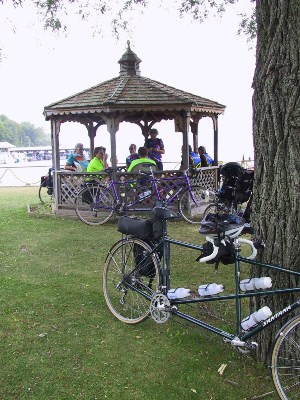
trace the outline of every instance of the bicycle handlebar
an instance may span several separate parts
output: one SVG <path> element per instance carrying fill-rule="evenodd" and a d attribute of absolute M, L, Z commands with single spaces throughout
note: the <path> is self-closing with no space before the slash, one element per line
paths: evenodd
<path fill-rule="evenodd" d="M 257 254 L 257 249 L 255 247 L 253 242 L 247 239 L 240 238 L 239 241 L 240 243 L 244 243 L 249 245 L 250 246 L 252 250 L 252 254 L 250 256 L 246 257 L 246 258 L 250 260 L 255 259 L 255 258 Z"/>
<path fill-rule="evenodd" d="M 213 252 L 209 255 L 200 259 L 199 260 L 200 263 L 203 263 L 214 259 L 218 254 L 219 250 L 219 246 L 216 246 L 213 238 L 207 236 L 206 239 L 208 242 L 212 243 L 213 247 Z M 240 243 L 248 244 L 251 248 L 252 252 L 250 256 L 246 257 L 246 259 L 252 260 L 253 258 L 254 260 L 257 254 L 257 250 L 253 242 L 247 239 L 240 238 L 238 239 Z"/>
<path fill-rule="evenodd" d="M 213 250 L 212 254 L 209 255 L 205 257 L 203 257 L 198 261 L 201 263 L 203 263 L 213 259 L 217 256 L 219 249 L 219 247 L 214 245 L 214 239 L 210 237 L 208 237 L 207 235 L 206 240 L 213 244 Z"/>

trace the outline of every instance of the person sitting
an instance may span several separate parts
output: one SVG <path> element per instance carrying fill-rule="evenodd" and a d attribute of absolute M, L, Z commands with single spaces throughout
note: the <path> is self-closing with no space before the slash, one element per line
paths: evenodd
<path fill-rule="evenodd" d="M 155 161 L 159 170 L 163 170 L 162 155 L 163 154 L 165 154 L 164 144 L 162 140 L 156 136 L 159 134 L 157 129 L 152 128 L 149 132 L 150 136 L 150 138 L 146 139 L 144 147 L 145 146 L 148 150 L 149 154 L 149 158 Z"/>
<path fill-rule="evenodd" d="M 94 157 L 93 158 L 88 165 L 87 170 L 87 172 L 100 172 L 104 169 L 106 168 L 105 148 L 101 147 L 96 147 L 94 150 L 93 155 Z"/>
<path fill-rule="evenodd" d="M 201 158 L 201 166 L 212 166 L 214 162 L 214 161 L 209 155 L 206 151 L 206 148 L 204 146 L 200 146 L 198 149 L 198 152 Z M 202 159 L 204 164 L 207 163 L 207 165 L 202 165 Z M 205 156 L 205 160 L 204 158 Z"/>
<path fill-rule="evenodd" d="M 138 150 L 138 152 L 139 158 L 132 161 L 128 169 L 128 172 L 130 172 L 137 166 L 143 164 L 149 164 L 149 168 L 151 165 L 156 171 L 156 162 L 148 157 L 148 151 L 146 147 L 140 147 Z"/>
<path fill-rule="evenodd" d="M 130 154 L 126 159 L 126 168 L 128 169 L 132 161 L 139 158 L 139 156 L 137 152 L 136 151 L 136 146 L 135 144 L 131 144 L 129 147 Z"/>
<path fill-rule="evenodd" d="M 202 166 L 201 161 L 201 159 L 198 153 L 192 151 L 192 147 L 190 145 L 188 146 L 189 150 L 189 167 L 194 168 L 199 168 Z M 184 169 L 183 168 L 183 160 L 182 158 L 181 163 L 180 170 Z M 182 146 L 181 152 L 183 151 L 183 147 Z"/>
<path fill-rule="evenodd" d="M 67 170 L 80 172 L 84 172 L 86 171 L 88 166 L 88 162 L 85 157 L 83 153 L 83 144 L 81 143 L 77 143 L 75 147 L 74 153 L 70 155 L 66 162 L 64 169 Z"/>

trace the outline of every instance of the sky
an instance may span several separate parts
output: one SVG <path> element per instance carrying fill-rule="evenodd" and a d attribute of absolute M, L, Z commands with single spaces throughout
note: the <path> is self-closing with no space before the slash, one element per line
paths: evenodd
<path fill-rule="evenodd" d="M 104 35 L 93 35 L 89 26 L 77 20 L 75 16 L 70 14 L 68 18 L 69 30 L 68 36 L 54 34 L 44 30 L 33 8 L 27 6 L 16 10 L 9 4 L 0 5 L 0 42 L 3 49 L 3 58 L 0 64 L 0 113 L 17 122 L 26 121 L 44 129 L 50 135 L 50 122 L 45 121 L 43 110 L 45 106 L 98 84 L 118 76 L 120 67 L 118 61 L 126 50 L 128 39 L 132 49 L 142 61 L 140 65 L 141 75 L 185 91 L 213 100 L 226 106 L 225 113 L 219 117 L 219 161 L 239 161 L 244 157 L 253 159 L 252 130 L 252 91 L 251 87 L 255 65 L 255 50 L 251 49 L 245 37 L 237 35 L 239 17 L 231 7 L 222 18 L 211 18 L 202 24 L 191 21 L 191 17 L 178 18 L 178 12 L 159 8 L 154 0 L 151 5 L 143 14 L 135 13 L 130 23 L 131 35 L 122 31 L 119 40 L 111 35 L 108 16 L 97 21 L 103 27 Z M 182 141 L 181 133 L 175 132 L 173 121 L 167 121 L 155 125 L 165 145 L 164 161 L 172 161 L 179 160 Z M 129 143 L 136 143 L 138 147 L 143 145 L 143 138 L 136 124 L 122 123 L 117 134 L 117 161 L 122 162 L 128 154 Z M 83 142 L 85 146 L 90 147 L 86 129 L 78 123 L 64 123 L 61 128 L 60 139 L 60 146 L 72 147 L 78 142 Z M 199 145 L 205 145 L 209 153 L 213 155 L 213 130 L 211 118 L 203 118 L 199 125 Z M 110 149 L 109 135 L 104 125 L 98 131 L 94 145 L 103 145 Z M 248 3 L 244 1 L 239 11 L 248 11 Z"/>

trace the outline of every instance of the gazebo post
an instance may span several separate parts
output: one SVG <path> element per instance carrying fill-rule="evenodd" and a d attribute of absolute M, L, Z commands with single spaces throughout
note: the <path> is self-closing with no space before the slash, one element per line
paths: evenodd
<path fill-rule="evenodd" d="M 106 122 L 108 132 L 110 133 L 111 149 L 111 158 L 112 168 L 115 169 L 117 168 L 117 164 L 116 147 L 116 133 L 119 129 L 120 118 L 114 116 L 109 118 L 108 118 Z"/>
<path fill-rule="evenodd" d="M 89 122 L 87 126 L 89 139 L 90 139 L 90 159 L 94 158 L 93 157 L 94 145 L 94 141 L 96 134 L 96 129 L 98 129 L 94 127 L 93 122 Z"/>
<path fill-rule="evenodd" d="M 193 120 L 190 122 L 191 130 L 192 134 L 193 132 L 193 152 L 194 150 L 197 154 L 198 152 L 198 128 L 199 120 L 202 118 L 194 117 L 193 116 Z"/>
<path fill-rule="evenodd" d="M 55 119 L 51 119 L 51 130 L 52 154 L 52 163 L 55 172 L 59 170 L 60 168 L 60 164 L 59 143 L 59 136 L 61 121 Z M 57 175 L 58 174 L 54 173 L 54 179 L 53 186 L 54 192 L 55 208 L 57 208 L 58 204 L 58 199 L 60 191 L 60 185 L 58 181 Z"/>
<path fill-rule="evenodd" d="M 214 165 L 217 166 L 218 164 L 218 115 L 213 115 L 212 117 L 214 133 Z"/>
<path fill-rule="evenodd" d="M 182 152 L 183 162 L 183 168 L 184 170 L 188 169 L 189 165 L 189 145 L 188 136 L 190 120 L 190 112 L 185 112 L 185 114 L 183 118 L 183 148 Z"/>

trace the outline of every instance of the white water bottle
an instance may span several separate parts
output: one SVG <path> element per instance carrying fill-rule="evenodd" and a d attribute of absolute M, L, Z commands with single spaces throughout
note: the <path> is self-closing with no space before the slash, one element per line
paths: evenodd
<path fill-rule="evenodd" d="M 141 200 L 150 195 L 152 193 L 150 192 L 152 191 L 148 190 L 144 192 L 139 195 L 140 200 Z"/>
<path fill-rule="evenodd" d="M 272 314 L 272 312 L 269 307 L 265 306 L 253 313 L 249 316 L 242 320 L 241 325 L 244 331 L 245 330 L 249 330 L 250 328 L 255 326 L 261 322 L 269 318 Z"/>
<path fill-rule="evenodd" d="M 245 279 L 241 281 L 240 282 L 240 289 L 243 291 L 256 290 L 260 289 L 264 289 L 271 288 L 272 286 L 272 281 L 270 277 L 262 277 L 260 278 Z"/>
<path fill-rule="evenodd" d="M 173 289 L 170 289 L 167 294 L 167 297 L 170 299 L 175 299 L 184 298 L 190 296 L 190 289 L 182 288 L 177 288 Z"/>
<path fill-rule="evenodd" d="M 224 291 L 224 285 L 221 284 L 211 283 L 210 284 L 202 285 L 201 284 L 198 288 L 199 297 L 200 295 L 201 297 L 214 295 Z"/>
<path fill-rule="evenodd" d="M 167 193 L 166 198 L 167 200 L 173 195 L 174 191 L 172 189 Z"/>

